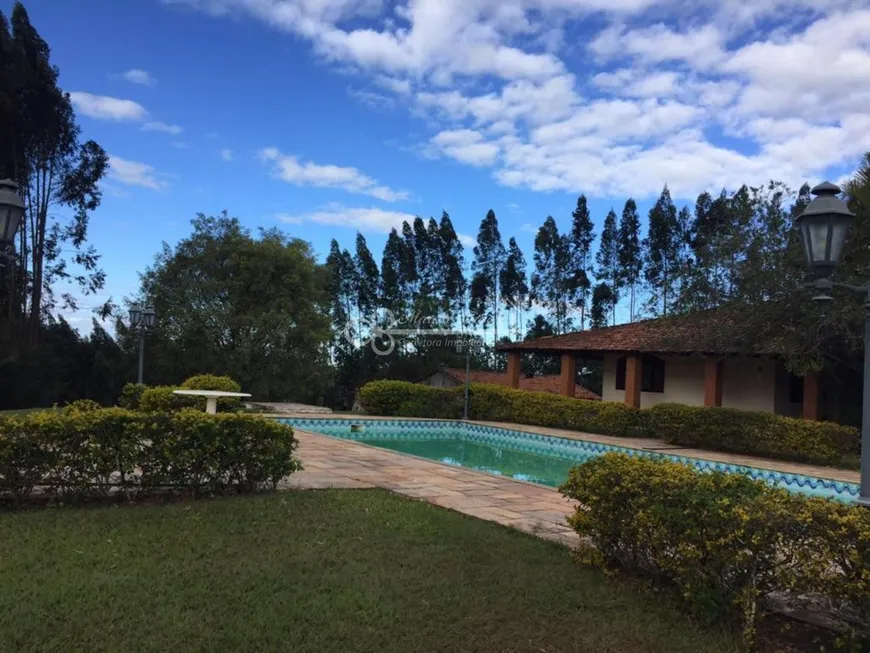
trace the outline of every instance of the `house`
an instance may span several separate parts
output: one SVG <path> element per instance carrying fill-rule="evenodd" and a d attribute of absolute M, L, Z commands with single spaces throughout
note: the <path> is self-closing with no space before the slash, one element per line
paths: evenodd
<path fill-rule="evenodd" d="M 561 377 L 557 375 L 545 375 L 530 377 L 520 375 L 518 381 L 513 387 L 528 391 L 545 392 L 561 394 Z M 453 387 L 465 384 L 466 374 L 465 369 L 442 367 L 417 382 L 434 387 Z M 470 371 L 470 382 L 507 386 L 511 386 L 510 377 L 505 373 L 487 371 Z M 579 384 L 574 383 L 572 396 L 580 399 L 595 400 L 601 400 L 600 396 Z"/>
<path fill-rule="evenodd" d="M 602 361 L 603 375 L 602 397 L 603 401 L 623 401 L 632 407 L 647 408 L 659 403 L 678 403 L 695 406 L 724 406 L 747 410 L 755 410 L 814 420 L 819 419 L 819 382 L 815 372 L 801 378 L 790 374 L 776 351 L 759 346 L 735 346 L 715 329 L 724 317 L 714 311 L 649 320 L 499 345 L 498 349 L 508 354 L 508 383 L 513 387 L 522 387 L 520 376 L 522 355 L 544 354 L 561 356 L 561 373 L 558 387 L 561 394 L 573 397 L 577 358 Z"/>

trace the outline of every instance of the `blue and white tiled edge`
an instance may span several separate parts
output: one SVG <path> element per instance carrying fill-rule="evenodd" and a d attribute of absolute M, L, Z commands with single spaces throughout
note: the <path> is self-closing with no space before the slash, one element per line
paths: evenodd
<path fill-rule="evenodd" d="M 457 421 L 411 420 L 386 420 L 351 418 L 286 418 L 281 421 L 303 430 L 345 439 L 370 440 L 374 431 L 378 439 L 432 439 L 457 438 L 499 446 L 518 451 L 571 460 L 585 460 L 591 455 L 618 452 L 636 456 L 667 460 L 692 466 L 702 471 L 718 471 L 742 474 L 778 487 L 814 496 L 831 497 L 846 501 L 853 501 L 859 495 L 859 486 L 854 483 L 782 472 L 763 468 L 737 465 L 703 459 L 602 444 L 588 441 L 547 436 L 510 429 Z M 350 424 L 361 424 L 365 429 L 360 433 L 351 433 Z"/>

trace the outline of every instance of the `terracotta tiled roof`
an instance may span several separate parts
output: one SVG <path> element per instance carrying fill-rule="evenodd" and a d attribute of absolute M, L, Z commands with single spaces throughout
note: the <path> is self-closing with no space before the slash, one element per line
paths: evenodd
<path fill-rule="evenodd" d="M 670 317 L 661 318 L 534 339 L 499 345 L 497 349 L 502 351 L 567 352 L 628 352 L 670 354 L 705 354 L 716 355 L 739 354 L 750 355 L 777 354 L 759 345 L 739 346 L 725 339 L 730 336 L 726 314 L 720 311 L 705 311 Z"/>
<path fill-rule="evenodd" d="M 521 390 L 543 392 L 560 393 L 559 375 L 543 375 L 532 377 L 520 377 L 519 386 Z M 470 371 L 470 379 L 471 383 L 479 383 L 508 386 L 510 382 L 506 373 L 487 371 Z M 575 398 L 591 400 L 601 400 L 600 396 L 579 384 L 575 384 Z M 460 383 L 465 383 L 465 370 L 458 368 L 442 368 L 441 371 Z"/>

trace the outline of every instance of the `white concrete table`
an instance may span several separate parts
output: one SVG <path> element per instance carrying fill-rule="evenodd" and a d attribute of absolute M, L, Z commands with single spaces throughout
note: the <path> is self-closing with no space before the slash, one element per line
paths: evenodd
<path fill-rule="evenodd" d="M 222 397 L 245 398 L 253 396 L 247 393 L 207 390 L 177 390 L 172 393 L 179 395 L 194 396 L 201 396 L 206 397 L 207 401 L 206 408 L 206 413 L 211 414 L 216 414 L 217 410 L 217 399 Z"/>

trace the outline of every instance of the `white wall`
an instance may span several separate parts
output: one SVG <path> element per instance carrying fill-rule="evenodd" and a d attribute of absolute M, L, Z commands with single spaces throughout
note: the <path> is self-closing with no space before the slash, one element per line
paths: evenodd
<path fill-rule="evenodd" d="M 747 410 L 757 410 L 773 412 L 775 407 L 776 364 L 773 360 L 757 358 L 725 358 L 723 368 L 723 392 L 722 405 Z M 704 406 L 704 358 L 686 356 L 682 357 L 665 357 L 665 372 L 664 393 L 641 392 L 641 408 L 647 408 L 659 403 L 679 403 L 695 406 Z M 625 390 L 615 390 L 617 354 L 606 354 L 603 360 L 603 401 L 624 402 Z"/>
<path fill-rule="evenodd" d="M 665 370 L 664 393 L 641 392 L 641 408 L 646 408 L 661 403 L 679 403 L 696 406 L 704 406 L 704 363 L 702 359 L 690 357 L 665 357 Z M 602 400 L 623 402 L 625 398 L 625 390 L 615 390 L 616 372 L 616 362 L 621 355 L 607 354 L 603 361 L 603 384 Z"/>
<path fill-rule="evenodd" d="M 775 361 L 771 359 L 755 358 L 725 358 L 723 372 L 723 392 L 722 405 L 745 410 L 754 410 L 774 412 L 776 365 Z"/>

